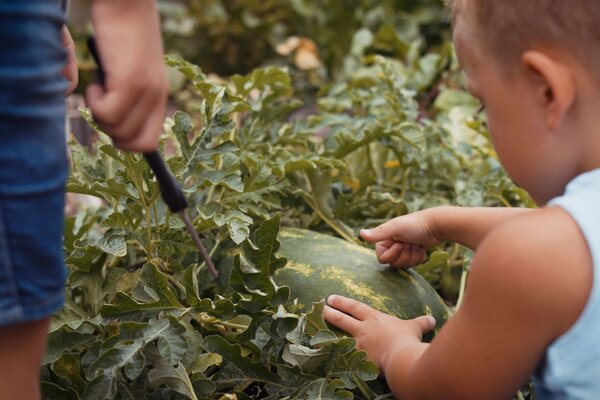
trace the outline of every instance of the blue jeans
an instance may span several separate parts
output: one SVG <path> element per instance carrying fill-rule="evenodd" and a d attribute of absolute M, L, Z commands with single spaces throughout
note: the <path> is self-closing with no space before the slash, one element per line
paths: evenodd
<path fill-rule="evenodd" d="M 64 301 L 64 283 L 66 276 L 62 246 L 65 181 L 68 173 L 65 137 L 65 114 L 64 97 L 67 83 L 60 73 L 67 57 L 61 43 L 61 31 L 65 18 L 58 0 L 0 0 L 0 326 L 14 324 L 44 318 L 60 309 Z"/>

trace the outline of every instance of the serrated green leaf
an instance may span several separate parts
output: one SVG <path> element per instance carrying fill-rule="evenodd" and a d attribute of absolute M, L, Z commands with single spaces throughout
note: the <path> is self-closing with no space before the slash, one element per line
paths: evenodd
<path fill-rule="evenodd" d="M 65 262 L 68 266 L 73 267 L 86 272 L 89 272 L 93 265 L 104 262 L 105 254 L 96 246 L 95 242 L 84 240 L 76 240 L 73 244 L 74 250 L 66 258 Z"/>
<path fill-rule="evenodd" d="M 142 274 L 139 285 L 143 285 L 147 290 L 151 290 L 156 296 L 156 301 L 150 301 L 143 303 L 137 301 L 127 294 L 120 292 L 116 293 L 115 298 L 118 304 L 107 304 L 103 305 L 100 311 L 104 318 L 115 317 L 123 314 L 140 313 L 142 312 L 155 313 L 168 310 L 175 310 L 183 307 L 171 290 L 169 288 L 168 279 L 163 273 L 159 272 L 155 265 L 147 262 L 142 268 Z"/>
<path fill-rule="evenodd" d="M 207 183 L 213 186 L 223 186 L 233 190 L 237 192 L 243 192 L 244 186 L 240 176 L 234 173 L 230 173 L 223 171 L 204 171 L 201 175 L 201 184 L 205 184 Z"/>
<path fill-rule="evenodd" d="M 237 244 L 240 244 L 250 236 L 250 227 L 253 223 L 253 219 L 250 217 L 236 210 L 229 210 L 224 214 L 217 213 L 213 215 L 213 220 L 217 226 L 222 226 L 227 225 L 231 239 Z"/>
<path fill-rule="evenodd" d="M 151 388 L 158 388 L 164 385 L 168 386 L 170 389 L 180 393 L 190 399 L 194 400 L 198 399 L 195 393 L 193 385 L 186 370 L 180 362 L 176 368 L 165 362 L 163 358 L 158 355 L 156 351 L 149 351 L 147 355 L 149 361 L 152 362 L 153 367 L 148 374 L 148 383 Z"/>
<path fill-rule="evenodd" d="M 219 336 L 207 336 L 202 343 L 203 348 L 210 352 L 220 354 L 225 362 L 226 360 L 230 367 L 235 369 L 239 381 L 248 380 L 257 380 L 271 382 L 277 382 L 281 379 L 266 367 L 260 363 L 253 362 L 242 355 L 242 348 L 236 344 L 229 344 L 226 340 Z"/>
<path fill-rule="evenodd" d="M 101 354 L 91 367 L 92 375 L 94 377 L 106 375 L 108 370 L 112 370 L 115 375 L 117 370 L 127 366 L 126 374 L 129 373 L 128 378 L 133 379 L 137 378 L 145 366 L 145 360 L 141 352 L 145 344 L 143 340 L 139 339 L 137 340 L 125 340 L 118 343 Z"/>
<path fill-rule="evenodd" d="M 82 334 L 75 332 L 64 332 L 62 331 L 58 332 L 56 331 L 49 334 L 45 353 L 42 361 L 42 365 L 53 363 L 60 359 L 65 353 L 80 346 L 92 343 L 96 340 L 94 335 L 88 334 Z"/>
<path fill-rule="evenodd" d="M 314 400 L 347 400 L 355 398 L 354 397 L 351 391 L 343 390 L 346 387 L 343 381 L 336 379 L 318 379 L 312 382 L 311 382 L 304 387 L 302 391 L 303 395 L 301 398 L 304 398 Z"/>
<path fill-rule="evenodd" d="M 222 362 L 223 358 L 220 354 L 214 353 L 201 353 L 198 357 L 193 363 L 189 369 L 192 374 L 199 372 L 205 373 L 210 367 L 216 366 L 220 366 Z"/>
<path fill-rule="evenodd" d="M 106 253 L 119 257 L 124 257 L 127 253 L 125 231 L 123 228 L 119 228 L 113 227 L 108 230 L 104 235 L 97 243 L 98 247 Z"/>
<path fill-rule="evenodd" d="M 81 399 L 77 392 L 72 388 L 63 388 L 55 384 L 50 382 L 42 381 L 40 384 L 42 395 L 44 400 L 79 400 Z"/>
<path fill-rule="evenodd" d="M 206 77 L 200 68 L 196 65 L 190 63 L 186 61 L 178 55 L 168 54 L 170 55 L 165 55 L 165 63 L 170 66 L 176 69 L 180 72 L 185 75 L 188 80 L 193 80 L 199 77 L 205 79 Z"/>
<path fill-rule="evenodd" d="M 129 225 L 129 220 L 124 213 L 120 212 L 113 212 L 104 219 L 101 224 L 103 227 L 112 228 L 119 228 L 126 229 Z"/>
<path fill-rule="evenodd" d="M 301 367 L 305 372 L 312 372 L 316 369 L 329 357 L 330 351 L 329 349 L 325 347 L 317 349 L 313 349 L 299 344 L 290 344 L 285 346 L 282 355 L 283 360 L 292 365 Z"/>
<path fill-rule="evenodd" d="M 111 400 L 117 395 L 117 380 L 110 370 L 105 373 L 97 376 L 89 382 L 83 392 L 82 400 Z"/>

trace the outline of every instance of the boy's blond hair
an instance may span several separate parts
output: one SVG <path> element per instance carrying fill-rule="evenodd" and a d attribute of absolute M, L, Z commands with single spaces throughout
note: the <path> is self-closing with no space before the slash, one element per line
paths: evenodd
<path fill-rule="evenodd" d="M 475 22 L 478 35 L 486 50 L 502 56 L 519 56 L 528 49 L 537 47 L 542 48 L 558 49 L 572 54 L 596 77 L 600 77 L 600 0 L 454 0 L 452 8 L 459 8 L 461 13 L 465 13 Z"/>

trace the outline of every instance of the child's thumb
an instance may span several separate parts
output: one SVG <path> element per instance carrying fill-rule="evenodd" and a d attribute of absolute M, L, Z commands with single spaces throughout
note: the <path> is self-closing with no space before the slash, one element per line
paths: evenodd
<path fill-rule="evenodd" d="M 368 242 L 373 243 L 380 242 L 386 240 L 391 239 L 398 236 L 397 227 L 393 223 L 394 220 L 385 223 L 372 229 L 365 229 L 361 230 L 360 235 L 362 239 Z"/>

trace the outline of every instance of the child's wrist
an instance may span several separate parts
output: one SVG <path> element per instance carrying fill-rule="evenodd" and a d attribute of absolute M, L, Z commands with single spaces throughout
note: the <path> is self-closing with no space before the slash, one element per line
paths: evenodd
<path fill-rule="evenodd" d="M 450 206 L 438 206 L 423 211 L 423 215 L 426 224 L 433 238 L 440 242 L 448 240 L 445 221 L 454 208 Z"/>

